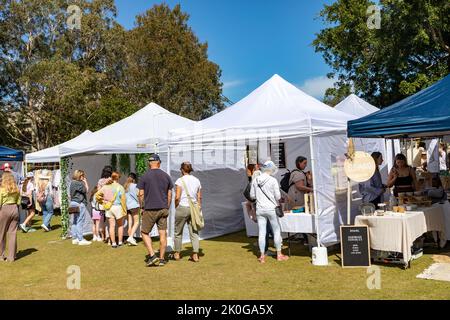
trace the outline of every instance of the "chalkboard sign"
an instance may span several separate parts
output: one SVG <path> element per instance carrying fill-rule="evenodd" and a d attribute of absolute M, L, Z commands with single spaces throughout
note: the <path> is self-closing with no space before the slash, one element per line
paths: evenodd
<path fill-rule="evenodd" d="M 278 143 L 270 144 L 270 152 L 272 161 L 276 164 L 278 168 L 283 169 L 287 168 L 286 167 L 286 160 L 285 143 L 282 142 Z"/>
<path fill-rule="evenodd" d="M 370 267 L 370 250 L 368 234 L 368 226 L 340 226 L 341 243 L 341 247 L 342 267 Z"/>

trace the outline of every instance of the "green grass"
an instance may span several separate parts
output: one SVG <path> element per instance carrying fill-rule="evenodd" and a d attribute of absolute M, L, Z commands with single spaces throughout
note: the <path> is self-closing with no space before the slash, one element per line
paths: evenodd
<path fill-rule="evenodd" d="M 45 234 L 41 229 L 31 234 L 18 233 L 19 259 L 13 263 L 0 262 L 0 299 L 186 299 L 190 300 L 207 299 L 408 299 L 450 299 L 450 282 L 416 279 L 416 275 L 433 263 L 432 254 L 428 253 L 418 260 L 414 261 L 411 269 L 403 270 L 396 266 L 381 266 L 382 286 L 381 290 L 369 290 L 366 285 L 367 274 L 365 269 L 341 269 L 337 254 L 330 254 L 328 267 L 316 267 L 312 265 L 310 255 L 307 249 L 299 244 L 294 244 L 291 259 L 286 262 L 278 262 L 270 257 L 265 265 L 258 264 L 255 257 L 257 238 L 247 238 L 243 232 L 201 242 L 203 253 L 200 263 L 196 264 L 188 261 L 188 250 L 181 262 L 171 261 L 164 267 L 145 268 L 143 261 L 146 253 L 142 243 L 135 247 L 124 247 L 114 250 L 102 243 L 96 243 L 88 247 L 73 246 L 70 241 L 60 239 L 60 229 Z M 66 285 L 68 276 L 67 268 L 73 264 L 81 267 L 81 290 L 68 290 Z M 40 225 L 40 221 L 35 220 L 35 226 Z M 56 217 L 54 223 L 60 223 Z"/>

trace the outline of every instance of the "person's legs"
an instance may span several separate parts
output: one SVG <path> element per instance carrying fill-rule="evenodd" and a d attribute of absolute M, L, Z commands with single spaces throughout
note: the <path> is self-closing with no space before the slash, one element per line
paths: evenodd
<path fill-rule="evenodd" d="M 265 255 L 265 245 L 266 229 L 267 219 L 263 213 L 258 213 L 257 211 L 257 219 L 259 231 L 259 235 L 258 239 L 260 254 L 261 252 L 261 258 L 259 259 L 263 260 Z"/>
<path fill-rule="evenodd" d="M 6 214 L 6 212 L 2 212 L 6 209 L 0 209 L 0 259 L 4 260 L 5 258 L 6 241 L 7 233 L 9 225 L 9 218 Z"/>
<path fill-rule="evenodd" d="M 87 211 L 85 204 L 81 203 L 79 206 L 80 208 L 80 212 L 77 223 L 77 239 L 80 241 L 84 240 L 83 233 L 83 227 L 86 219 L 87 213 L 86 215 Z"/>
<path fill-rule="evenodd" d="M 129 237 L 132 236 L 133 219 L 133 217 L 130 210 L 129 210 L 127 214 L 127 233 Z"/>
<path fill-rule="evenodd" d="M 121 244 L 123 243 L 123 239 L 124 227 L 123 228 L 124 221 L 124 217 L 117 219 L 118 231 L 118 243 Z"/>
<path fill-rule="evenodd" d="M 28 209 L 27 212 L 27 216 L 23 223 L 24 226 L 29 227 L 32 225 L 32 220 L 35 214 L 35 210 L 34 208 L 32 209 Z"/>
<path fill-rule="evenodd" d="M 151 258 L 154 257 L 155 253 L 152 246 L 152 241 L 150 235 L 150 233 L 155 223 L 155 222 L 152 215 L 153 215 L 153 211 L 149 211 L 148 210 L 144 211 L 142 219 L 141 234 L 144 244 Z"/>
<path fill-rule="evenodd" d="M 267 254 L 269 247 L 270 235 L 274 236 L 273 235 L 273 231 L 270 222 L 267 222 L 266 227 L 265 245 L 265 251 Z"/>
<path fill-rule="evenodd" d="M 71 214 L 72 225 L 71 228 L 71 235 L 73 240 L 78 240 L 78 241 L 82 240 L 82 233 L 81 236 L 81 240 L 80 237 L 78 234 L 78 225 L 80 222 L 80 213 L 73 213 L 75 214 Z M 70 205 L 70 207 L 78 207 L 81 213 L 81 205 L 75 202 L 71 202 Z"/>
<path fill-rule="evenodd" d="M 8 232 L 8 256 L 7 260 L 10 262 L 14 261 L 16 257 L 17 249 L 17 230 L 19 223 L 19 213 L 17 209 L 18 208 L 14 208 L 11 213 L 10 218 L 10 222 L 9 224 L 7 234 Z"/>
<path fill-rule="evenodd" d="M 186 211 L 190 211 L 190 209 L 188 208 L 183 207 L 179 207 L 176 209 L 175 218 L 175 227 L 174 244 L 175 258 L 178 259 L 180 258 L 180 253 L 182 249 L 182 238 L 184 226 L 187 221 L 187 216 Z"/>
<path fill-rule="evenodd" d="M 115 232 L 116 220 L 113 216 L 108 218 L 109 222 L 109 233 L 112 246 L 116 244 Z"/>
<path fill-rule="evenodd" d="M 51 227 L 50 223 L 53 215 L 53 198 L 50 196 L 48 196 L 45 204 L 43 207 L 43 223 L 49 230 Z"/>
<path fill-rule="evenodd" d="M 159 230 L 160 242 L 160 259 L 163 260 L 164 260 L 166 248 L 167 246 L 167 230 Z"/>
<path fill-rule="evenodd" d="M 199 259 L 198 255 L 199 251 L 199 236 L 198 231 L 197 231 L 192 228 L 192 225 L 189 221 L 188 225 L 191 243 L 193 247 L 193 251 L 192 258 L 194 261 L 198 261 Z"/>
<path fill-rule="evenodd" d="M 131 215 L 132 217 L 132 226 L 131 233 L 128 235 L 133 238 L 134 238 L 134 234 L 135 235 L 137 230 L 139 226 L 139 211 L 138 209 L 134 211 L 133 210 Z"/>
<path fill-rule="evenodd" d="M 279 223 L 278 218 L 275 213 L 275 211 L 268 216 L 269 221 L 272 226 L 272 228 L 274 236 L 274 241 L 277 252 L 277 260 L 281 261 L 285 260 L 289 257 L 283 255 L 281 251 L 282 247 L 282 243 L 281 230 Z"/>

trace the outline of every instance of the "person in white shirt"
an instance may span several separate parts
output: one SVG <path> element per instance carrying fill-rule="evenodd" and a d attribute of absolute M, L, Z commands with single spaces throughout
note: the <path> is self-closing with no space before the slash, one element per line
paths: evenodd
<path fill-rule="evenodd" d="M 250 194 L 252 199 L 256 199 L 256 213 L 259 231 L 259 247 L 261 254 L 259 260 L 260 263 L 265 263 L 266 225 L 268 221 L 271 224 L 274 236 L 274 241 L 277 252 L 277 261 L 284 261 L 289 258 L 281 253 L 282 241 L 280 225 L 275 210 L 281 198 L 281 194 L 279 184 L 277 180 L 273 176 L 277 171 L 278 169 L 272 161 L 266 161 L 261 169 L 262 174 L 253 179 Z"/>
<path fill-rule="evenodd" d="M 175 221 L 174 258 L 176 261 L 181 259 L 182 240 L 183 230 L 186 223 L 188 223 L 190 237 L 193 248 L 193 253 L 191 256 L 190 261 L 197 262 L 199 261 L 199 233 L 193 229 L 191 223 L 191 215 L 189 202 L 191 201 L 201 208 L 201 184 L 199 179 L 191 175 L 192 170 L 192 165 L 188 162 L 181 163 L 181 169 L 182 177 L 175 182 L 176 188 L 175 206 L 176 208 Z"/>
<path fill-rule="evenodd" d="M 440 170 L 442 171 L 446 171 L 447 169 L 447 163 L 446 154 L 447 156 L 446 149 L 446 145 L 443 143 L 440 144 L 439 152 L 439 156 Z"/>

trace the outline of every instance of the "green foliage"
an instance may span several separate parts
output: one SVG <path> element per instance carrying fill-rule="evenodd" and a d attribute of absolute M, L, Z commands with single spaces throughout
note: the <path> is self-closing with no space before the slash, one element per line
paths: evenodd
<path fill-rule="evenodd" d="M 149 154 L 136 154 L 135 159 L 135 172 L 139 178 L 140 177 L 143 176 L 146 171 L 147 171 L 148 167 L 148 162 Z"/>
<path fill-rule="evenodd" d="M 117 171 L 117 154 L 112 154 L 110 160 L 110 164 L 113 170 L 113 171 Z"/>
<path fill-rule="evenodd" d="M 333 4 L 325 6 L 320 15 L 323 21 L 330 26 L 319 32 L 313 42 L 316 52 L 320 52 L 333 71 L 330 77 L 338 75 L 334 89 L 327 90 L 326 99 L 333 104 L 346 96 L 350 88 L 369 102 L 379 107 L 387 106 L 430 85 L 450 72 L 450 2 L 446 0 L 425 1 L 421 0 L 404 1 L 400 0 L 383 0 L 378 2 L 381 9 L 381 29 L 369 29 L 367 25 L 368 17 L 367 8 L 375 2 L 364 0 L 337 0 Z"/>
<path fill-rule="evenodd" d="M 121 173 L 126 175 L 130 173 L 130 155 L 128 154 L 120 154 L 119 157 L 119 168 Z"/>
<path fill-rule="evenodd" d="M 74 137 L 87 129 L 96 130 L 130 115 L 148 103 L 153 101 L 174 112 L 193 119 L 201 119 L 223 108 L 222 86 L 219 67 L 208 60 L 206 43 L 201 43 L 187 24 L 188 18 L 178 5 L 172 10 L 166 5 L 155 6 L 137 18 L 136 27 L 129 32 L 116 22 L 116 8 L 113 0 L 29 0 L 25 1 L 3 0 L 0 4 L 0 143 L 32 151 L 55 145 Z M 67 22 L 67 6 L 77 4 L 82 9 L 81 30 L 69 30 Z"/>
<path fill-rule="evenodd" d="M 60 186 L 62 198 L 60 211 L 61 210 L 62 237 L 66 237 L 68 233 L 69 223 L 69 211 L 68 213 L 69 203 L 67 186 L 67 182 L 69 177 L 69 158 L 61 158 L 60 164 L 61 176 L 61 181 Z"/>

